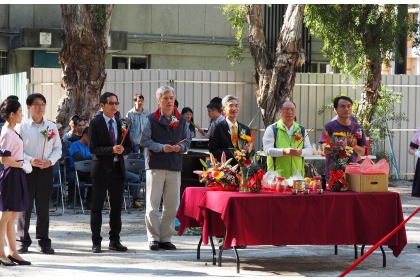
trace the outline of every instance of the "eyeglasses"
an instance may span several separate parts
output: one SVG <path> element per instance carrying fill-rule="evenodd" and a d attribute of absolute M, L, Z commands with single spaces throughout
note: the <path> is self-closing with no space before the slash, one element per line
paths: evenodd
<path fill-rule="evenodd" d="M 108 104 L 111 106 L 115 105 L 118 106 L 119 104 L 118 100 L 117 102 L 109 101 L 105 103 Z"/>
<path fill-rule="evenodd" d="M 45 108 L 46 106 L 46 104 L 44 103 L 42 104 L 32 104 L 31 106 L 38 108 Z"/>
<path fill-rule="evenodd" d="M 294 112 L 297 110 L 293 108 L 284 108 L 281 110 L 288 112 Z"/>

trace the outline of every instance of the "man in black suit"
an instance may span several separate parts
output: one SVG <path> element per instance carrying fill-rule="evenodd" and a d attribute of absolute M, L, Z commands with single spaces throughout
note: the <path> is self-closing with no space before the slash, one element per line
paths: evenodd
<path fill-rule="evenodd" d="M 89 131 L 89 148 L 90 152 L 93 156 L 92 161 L 91 174 L 93 187 L 92 192 L 91 226 L 93 247 L 92 248 L 92 253 L 101 253 L 101 243 L 102 239 L 101 234 L 102 215 L 103 203 L 106 196 L 106 191 L 108 190 L 111 208 L 110 213 L 109 250 L 126 251 L 127 247 L 123 246 L 120 241 L 121 221 L 121 208 L 123 199 L 125 176 L 125 169 L 123 156 L 131 153 L 132 149 L 130 141 L 129 131 L 126 131 L 127 134 L 122 144 L 123 133 L 121 123 L 115 119 L 114 115 L 118 109 L 118 98 L 114 93 L 106 92 L 100 98 L 100 107 L 102 108 L 103 114 L 96 117 L 91 121 Z"/>
<path fill-rule="evenodd" d="M 227 159 L 233 158 L 231 165 L 233 166 L 237 164 L 237 162 L 233 156 L 233 150 L 229 149 L 234 147 L 231 138 L 232 133 L 236 131 L 237 137 L 243 133 L 251 136 L 250 130 L 247 126 L 237 121 L 237 117 L 239 112 L 239 105 L 238 98 L 231 95 L 227 95 L 222 99 L 222 103 L 223 109 L 225 113 L 225 120 L 222 121 L 215 125 L 211 132 L 209 140 L 209 150 L 219 162 L 224 151 Z"/>

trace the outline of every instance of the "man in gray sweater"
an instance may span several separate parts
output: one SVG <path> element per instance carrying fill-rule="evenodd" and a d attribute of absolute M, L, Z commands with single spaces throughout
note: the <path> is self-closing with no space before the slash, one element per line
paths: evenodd
<path fill-rule="evenodd" d="M 131 122 L 130 133 L 134 143 L 137 147 L 139 152 L 143 152 L 143 147 L 140 146 L 140 141 L 142 133 L 144 126 L 144 122 L 146 118 L 150 113 L 148 110 L 143 108 L 144 103 L 144 99 L 143 95 L 139 94 L 135 94 L 133 99 L 134 101 L 134 107 L 126 114 L 127 123 Z"/>

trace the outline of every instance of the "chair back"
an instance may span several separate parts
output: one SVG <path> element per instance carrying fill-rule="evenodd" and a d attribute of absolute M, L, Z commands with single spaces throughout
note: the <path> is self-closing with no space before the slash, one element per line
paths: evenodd
<path fill-rule="evenodd" d="M 144 154 L 142 153 L 131 153 L 128 155 L 128 159 L 144 159 Z"/>
<path fill-rule="evenodd" d="M 74 163 L 75 167 L 75 171 L 87 172 L 91 172 L 91 160 L 85 160 L 81 161 L 75 161 Z"/>
<path fill-rule="evenodd" d="M 125 167 L 126 170 L 132 172 L 138 172 L 144 169 L 145 167 L 145 160 L 143 159 L 128 159 L 124 161 Z"/>

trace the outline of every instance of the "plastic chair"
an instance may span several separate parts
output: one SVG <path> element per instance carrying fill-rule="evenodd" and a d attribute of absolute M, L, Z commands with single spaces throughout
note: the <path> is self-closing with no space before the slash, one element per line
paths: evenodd
<path fill-rule="evenodd" d="M 56 209 L 55 211 L 59 210 L 58 209 L 59 196 L 61 196 L 62 213 L 60 214 L 55 214 L 56 216 L 64 214 L 65 209 L 64 205 L 64 201 L 63 182 L 62 180 L 60 166 L 59 161 L 55 161 L 57 162 L 53 165 L 53 171 L 58 170 L 58 180 L 57 182 L 53 181 L 53 188 L 58 188 L 60 193 L 61 194 L 57 194 L 57 199 Z"/>
<path fill-rule="evenodd" d="M 73 209 L 75 212 L 76 196 L 76 186 L 77 186 L 79 197 L 80 202 L 83 214 L 85 214 L 84 208 L 83 206 L 83 202 L 80 191 L 81 187 L 92 187 L 92 184 L 87 183 L 79 180 L 78 173 L 78 171 L 82 172 L 86 172 L 90 173 L 91 171 L 91 160 L 84 160 L 82 161 L 78 161 L 74 162 L 75 168 L 75 183 L 74 200 Z"/>
<path fill-rule="evenodd" d="M 140 187 L 143 191 L 143 197 L 145 198 L 145 192 L 146 184 L 143 180 L 143 174 L 145 171 L 145 163 L 144 159 L 126 159 L 124 162 L 126 171 L 129 171 L 140 175 L 139 176 L 140 181 L 135 183 L 132 183 L 126 182 L 127 187 L 128 191 L 128 200 L 130 203 L 130 188 L 131 186 L 136 187 Z M 143 201 L 145 204 L 145 200 Z"/>

